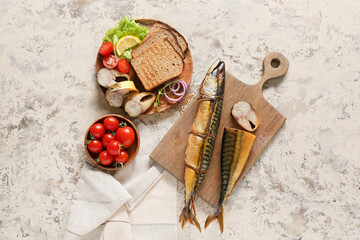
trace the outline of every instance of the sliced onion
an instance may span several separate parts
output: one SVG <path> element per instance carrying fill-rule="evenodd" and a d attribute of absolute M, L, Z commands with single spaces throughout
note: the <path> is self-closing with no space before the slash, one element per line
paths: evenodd
<path fill-rule="evenodd" d="M 164 91 L 164 95 L 168 101 L 173 102 L 173 103 L 178 102 L 183 99 L 186 93 L 187 89 L 187 85 L 185 81 L 181 80 L 178 81 L 174 83 L 169 85 L 168 87 L 170 90 L 170 92 L 166 92 L 165 88 Z M 175 95 L 179 97 L 177 98 L 173 98 L 167 95 L 171 92 Z M 182 89 L 181 87 L 182 85 Z"/>
<path fill-rule="evenodd" d="M 184 91 L 185 93 L 186 91 L 184 88 L 183 91 L 179 93 L 178 92 L 172 91 L 173 94 L 177 96 L 182 96 Z"/>
<path fill-rule="evenodd" d="M 181 80 L 179 81 L 181 85 L 182 83 L 182 85 L 184 88 L 186 92 L 188 88 L 187 86 L 187 83 L 185 81 Z"/>
<path fill-rule="evenodd" d="M 188 87 L 186 82 L 184 80 L 180 80 L 180 83 L 184 86 L 185 90 L 186 92 L 188 88 Z"/>
<path fill-rule="evenodd" d="M 179 87 L 175 89 L 177 90 L 172 90 L 173 93 L 177 96 L 182 96 L 184 91 L 185 93 L 187 90 L 187 84 L 182 80 L 179 81 L 175 83 L 178 83 Z M 180 84 L 182 86 L 182 90 L 180 86 Z"/>
<path fill-rule="evenodd" d="M 178 91 L 180 88 L 180 84 L 178 81 L 174 83 L 169 86 L 170 90 L 174 92 Z"/>
<path fill-rule="evenodd" d="M 180 101 L 181 100 L 182 100 L 185 95 L 186 92 L 183 92 L 182 96 L 179 96 L 179 98 L 176 98 L 176 99 L 169 96 L 165 93 L 164 94 L 164 95 L 168 101 L 175 103 Z"/>

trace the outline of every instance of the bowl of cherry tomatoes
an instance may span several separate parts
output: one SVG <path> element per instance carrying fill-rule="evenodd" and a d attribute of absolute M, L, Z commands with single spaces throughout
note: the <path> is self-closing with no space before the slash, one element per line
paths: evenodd
<path fill-rule="evenodd" d="M 118 170 L 129 164 L 135 157 L 137 155 L 140 144 L 140 140 L 138 132 L 134 124 L 128 119 L 120 115 L 114 114 L 106 115 L 100 118 L 91 124 L 87 130 L 84 142 L 86 148 L 86 152 L 91 161 L 100 168 L 106 170 Z"/>

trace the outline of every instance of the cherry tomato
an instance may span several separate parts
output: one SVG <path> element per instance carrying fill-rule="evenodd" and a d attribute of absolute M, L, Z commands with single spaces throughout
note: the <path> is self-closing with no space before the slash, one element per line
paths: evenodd
<path fill-rule="evenodd" d="M 108 143 L 114 140 L 115 140 L 115 136 L 110 133 L 105 134 L 102 138 L 102 145 L 105 147 L 107 147 Z"/>
<path fill-rule="evenodd" d="M 131 127 L 127 126 L 126 127 L 122 127 L 117 130 L 116 133 L 116 139 L 125 147 L 129 147 L 133 144 L 135 137 L 135 133 L 133 129 Z"/>
<path fill-rule="evenodd" d="M 115 162 L 124 163 L 126 163 L 128 160 L 128 155 L 127 151 L 126 151 L 122 149 L 120 152 L 120 155 L 118 155 L 114 156 L 114 158 Z"/>
<path fill-rule="evenodd" d="M 111 69 L 116 67 L 118 62 L 118 60 L 116 56 L 112 54 L 109 55 L 104 57 L 103 60 L 103 64 L 106 68 Z"/>
<path fill-rule="evenodd" d="M 90 134 L 94 135 L 97 139 L 100 139 L 105 133 L 105 129 L 104 125 L 100 123 L 97 123 L 92 126 L 91 126 L 90 130 Z"/>
<path fill-rule="evenodd" d="M 120 142 L 116 140 L 112 140 L 112 141 L 108 143 L 107 148 L 108 153 L 110 153 L 112 155 L 120 155 L 121 150 L 121 146 Z"/>
<path fill-rule="evenodd" d="M 129 73 L 130 69 L 130 65 L 128 61 L 126 59 L 122 58 L 117 62 L 117 67 L 120 72 L 125 73 Z"/>
<path fill-rule="evenodd" d="M 106 42 L 104 43 L 103 43 L 99 50 L 99 53 L 102 55 L 106 56 L 112 53 L 112 52 L 114 48 L 113 44 L 110 42 Z"/>
<path fill-rule="evenodd" d="M 115 131 L 119 126 L 119 122 L 117 118 L 113 117 L 109 117 L 105 118 L 105 119 L 103 123 L 105 128 L 110 131 Z"/>
<path fill-rule="evenodd" d="M 106 151 L 102 151 L 99 155 L 100 163 L 103 165 L 110 165 L 113 161 L 113 156 L 111 155 Z"/>
<path fill-rule="evenodd" d="M 103 147 L 102 144 L 99 140 L 95 139 L 93 140 L 91 140 L 90 143 L 87 144 L 87 148 L 90 149 L 88 150 L 94 153 L 98 153 L 102 151 Z"/>

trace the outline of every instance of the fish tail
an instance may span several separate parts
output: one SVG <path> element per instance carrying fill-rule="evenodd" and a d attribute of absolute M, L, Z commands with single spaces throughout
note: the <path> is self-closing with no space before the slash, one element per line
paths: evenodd
<path fill-rule="evenodd" d="M 199 223 L 196 218 L 195 215 L 191 214 L 190 218 L 191 218 L 192 223 L 193 221 L 193 225 L 195 225 L 197 229 L 201 232 L 201 228 Z"/>
<path fill-rule="evenodd" d="M 206 220 L 205 225 L 205 230 L 208 226 L 208 225 L 216 219 L 218 219 L 218 221 L 221 233 L 223 233 L 223 208 L 222 206 L 218 206 L 210 213 Z"/>
<path fill-rule="evenodd" d="M 194 215 L 189 207 L 185 207 L 182 211 L 179 218 L 179 223 L 181 223 L 181 227 L 183 228 L 186 222 L 189 222 L 197 227 L 197 229 L 201 232 L 200 224 L 199 223 L 196 218 L 195 213 Z"/>
<path fill-rule="evenodd" d="M 184 207 L 184 208 L 181 213 L 179 219 L 179 223 L 181 223 L 182 228 L 184 227 L 185 223 L 189 221 L 192 225 L 193 224 L 190 217 L 191 214 L 190 209 L 189 207 Z"/>
<path fill-rule="evenodd" d="M 185 208 L 184 208 L 181 213 L 179 219 L 179 223 L 181 223 L 181 224 L 182 229 L 187 221 L 187 217 L 186 219 L 185 215 L 184 211 L 185 213 Z"/>

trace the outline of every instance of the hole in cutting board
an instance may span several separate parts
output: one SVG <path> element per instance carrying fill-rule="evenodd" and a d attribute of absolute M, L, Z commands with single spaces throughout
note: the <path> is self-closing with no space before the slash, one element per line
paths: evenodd
<path fill-rule="evenodd" d="M 271 66 L 274 68 L 278 68 L 280 64 L 280 60 L 276 58 L 275 58 L 271 60 Z"/>

